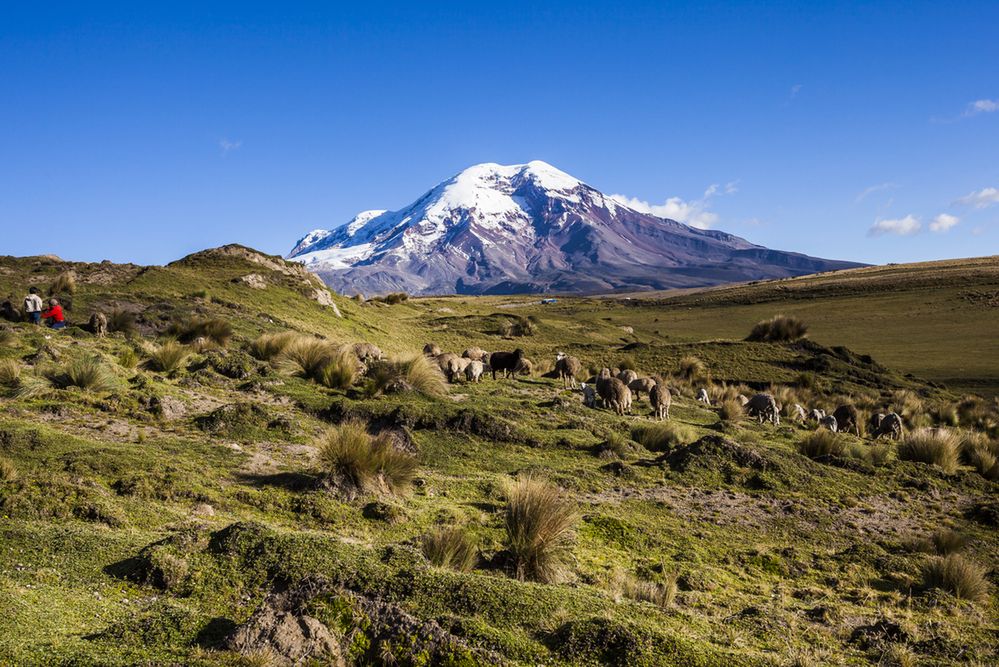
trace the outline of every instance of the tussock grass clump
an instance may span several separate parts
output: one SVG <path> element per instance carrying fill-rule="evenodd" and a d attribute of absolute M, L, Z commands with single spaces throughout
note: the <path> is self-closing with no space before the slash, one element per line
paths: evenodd
<path fill-rule="evenodd" d="M 597 445 L 594 452 L 601 458 L 613 458 L 624 459 L 628 458 L 634 454 L 636 449 L 633 443 L 617 432 L 610 432 L 604 441 Z"/>
<path fill-rule="evenodd" d="M 986 569 L 958 554 L 951 554 L 946 556 L 931 558 L 923 568 L 923 584 L 925 588 L 936 588 L 949 592 L 958 598 L 973 601 L 984 601 L 988 596 L 988 582 L 986 576 Z"/>
<path fill-rule="evenodd" d="M 562 579 L 565 575 L 566 563 L 574 533 L 577 514 L 575 506 L 557 486 L 543 479 L 527 475 L 519 478 L 510 485 L 505 516 L 506 544 L 511 557 L 514 573 L 517 579 L 553 583 Z"/>
<path fill-rule="evenodd" d="M 0 483 L 10 483 L 18 480 L 18 472 L 14 463 L 7 457 L 0 456 Z"/>
<path fill-rule="evenodd" d="M 696 430 L 685 424 L 664 422 L 660 423 L 636 424 L 631 431 L 631 438 L 650 451 L 666 451 L 673 447 L 688 444 L 697 439 Z"/>
<path fill-rule="evenodd" d="M 739 421 L 745 416 L 745 412 L 741 403 L 736 398 L 729 398 L 722 401 L 718 404 L 719 418 L 724 421 L 733 422 Z"/>
<path fill-rule="evenodd" d="M 893 392 L 890 403 L 889 409 L 900 415 L 907 423 L 911 423 L 916 417 L 922 415 L 924 409 L 924 405 L 922 400 L 914 391 L 904 389 Z"/>
<path fill-rule="evenodd" d="M 0 347 L 5 347 L 14 343 L 17 339 L 17 335 L 12 331 L 8 329 L 0 329 Z"/>
<path fill-rule="evenodd" d="M 293 343 L 300 337 L 300 334 L 292 331 L 283 331 L 285 332 L 264 333 L 257 337 L 250 345 L 251 354 L 256 358 L 262 361 L 269 361 L 279 356 Z"/>
<path fill-rule="evenodd" d="M 107 316 L 108 324 L 108 332 L 119 332 L 130 338 L 137 333 L 137 328 L 134 313 L 127 311 L 118 309 L 113 311 Z"/>
<path fill-rule="evenodd" d="M 962 438 L 961 447 L 961 458 L 970 465 L 985 478 L 994 481 L 999 480 L 999 441 L 991 440 L 985 433 L 971 432 L 965 432 Z"/>
<path fill-rule="evenodd" d="M 630 370 L 637 371 L 637 366 L 635 361 L 632 356 L 627 356 L 622 358 L 619 362 L 617 366 L 621 371 Z"/>
<path fill-rule="evenodd" d="M 22 367 L 21 363 L 13 359 L 2 359 L 0 362 L 0 385 L 11 387 L 17 385 L 21 376 Z"/>
<path fill-rule="evenodd" d="M 15 386 L 14 395 L 16 398 L 25 400 L 41 396 L 54 389 L 53 385 L 47 377 L 30 374 L 22 374 Z"/>
<path fill-rule="evenodd" d="M 508 337 L 518 337 L 533 336 L 537 331 L 535 318 L 528 318 L 520 316 L 510 316 L 504 313 L 500 322 L 498 332 L 501 336 Z"/>
<path fill-rule="evenodd" d="M 618 574 L 611 580 L 610 585 L 611 592 L 616 600 L 625 599 L 651 603 L 664 608 L 671 607 L 675 600 L 678 588 L 678 575 L 674 574 L 668 575 L 663 582 L 638 579 L 629 575 Z"/>
<path fill-rule="evenodd" d="M 167 341 L 160 345 L 149 344 L 144 347 L 144 352 L 147 358 L 146 363 L 147 367 L 155 371 L 165 373 L 172 373 L 182 368 L 192 352 L 188 347 L 175 341 Z"/>
<path fill-rule="evenodd" d="M 119 386 L 118 379 L 107 365 L 99 357 L 85 357 L 73 361 L 59 370 L 51 370 L 45 374 L 45 378 L 50 382 L 53 387 L 60 389 L 75 387 L 87 392 L 101 393 L 115 391 Z"/>
<path fill-rule="evenodd" d="M 76 291 L 76 277 L 74 273 L 69 270 L 58 275 L 48 289 L 48 296 L 56 296 L 66 294 L 74 294 Z"/>
<path fill-rule="evenodd" d="M 686 355 L 680 359 L 678 367 L 678 375 L 688 382 L 707 381 L 709 378 L 707 367 L 702 360 L 693 355 Z"/>
<path fill-rule="evenodd" d="M 762 320 L 755 325 L 746 339 L 747 341 L 762 342 L 790 342 L 798 340 L 806 336 L 808 332 L 808 325 L 797 317 L 779 314 L 767 320 Z"/>
<path fill-rule="evenodd" d="M 811 433 L 798 443 L 798 451 L 805 456 L 814 460 L 830 457 L 843 457 L 847 449 L 847 441 L 840 435 L 825 429 L 820 429 Z"/>
<path fill-rule="evenodd" d="M 232 326 L 228 321 L 220 318 L 199 318 L 183 323 L 174 323 L 167 332 L 176 336 L 181 343 L 191 343 L 200 338 L 207 340 L 221 347 L 225 347 L 228 343 L 233 334 Z"/>
<path fill-rule="evenodd" d="M 135 368 L 139 361 L 138 355 L 134 349 L 130 348 L 127 348 L 120 352 L 117 358 L 118 364 L 124 368 L 130 370 Z"/>
<path fill-rule="evenodd" d="M 381 435 L 372 438 L 363 422 L 352 420 L 328 429 L 321 437 L 318 443 L 318 459 L 330 483 L 339 491 L 350 498 L 365 493 L 382 493 L 398 495 L 408 490 L 416 474 L 417 462 L 414 455 L 396 448 L 389 437 Z"/>
<path fill-rule="evenodd" d="M 353 384 L 359 371 L 357 358 L 348 346 L 338 347 L 326 341 L 306 336 L 300 336 L 287 345 L 279 357 L 279 367 L 285 372 L 305 378 L 335 389 L 347 389 Z"/>
<path fill-rule="evenodd" d="M 948 474 L 955 472 L 958 466 L 961 439 L 955 432 L 945 429 L 922 428 L 906 434 L 898 446 L 898 455 L 900 459 L 935 465 Z"/>
<path fill-rule="evenodd" d="M 448 383 L 439 366 L 424 355 L 416 355 L 377 362 L 368 371 L 369 382 L 366 388 L 369 395 L 375 395 L 386 392 L 413 391 L 432 397 L 441 397 L 448 393 Z"/>
<path fill-rule="evenodd" d="M 960 552 L 966 545 L 968 541 L 966 537 L 956 531 L 948 529 L 944 529 L 934 532 L 931 536 L 915 539 L 909 544 L 910 550 L 926 553 L 931 553 L 944 556 Z"/>
<path fill-rule="evenodd" d="M 429 562 L 438 567 L 451 569 L 462 572 L 472 571 L 478 562 L 478 549 L 466 531 L 459 527 L 438 527 L 422 537 L 420 544 L 422 552 Z"/>

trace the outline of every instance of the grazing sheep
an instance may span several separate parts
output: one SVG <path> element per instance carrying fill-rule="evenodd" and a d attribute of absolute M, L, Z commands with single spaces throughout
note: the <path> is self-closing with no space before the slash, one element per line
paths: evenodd
<path fill-rule="evenodd" d="M 629 383 L 628 384 L 629 389 L 634 393 L 636 397 L 640 397 L 643 392 L 650 395 L 653 388 L 658 383 L 654 379 L 646 377 L 647 378 L 638 378 Z"/>
<path fill-rule="evenodd" d="M 798 421 L 802 422 L 807 421 L 808 416 L 806 411 L 804 407 L 799 404 L 795 403 L 793 406 L 793 418 Z"/>
<path fill-rule="evenodd" d="M 845 404 L 837 407 L 832 415 L 836 420 L 839 432 L 849 432 L 853 431 L 858 437 L 860 436 L 859 423 L 859 415 L 857 409 L 853 405 Z"/>
<path fill-rule="evenodd" d="M 105 337 L 108 331 L 108 323 L 107 318 L 102 312 L 95 312 L 90 316 L 89 323 L 89 328 L 92 333 L 101 338 Z"/>
<path fill-rule="evenodd" d="M 818 424 L 826 416 L 826 412 L 821 409 L 816 408 L 811 411 L 810 415 L 810 419 Z"/>
<path fill-rule="evenodd" d="M 376 346 L 366 341 L 361 343 L 355 343 L 352 347 L 353 352 L 360 362 L 367 364 L 372 361 L 377 361 L 383 358 L 382 351 Z"/>
<path fill-rule="evenodd" d="M 836 417 L 832 415 L 828 415 L 819 420 L 819 426 L 827 428 L 830 431 L 834 433 L 838 431 L 838 423 Z"/>
<path fill-rule="evenodd" d="M 515 374 L 531 376 L 533 372 L 533 363 L 527 357 L 522 357 L 515 366 L 513 370 Z"/>
<path fill-rule="evenodd" d="M 638 379 L 638 373 L 632 370 L 621 370 L 615 376 L 625 384 L 628 385 L 635 380 Z"/>
<path fill-rule="evenodd" d="M 468 360 L 464 360 L 453 353 L 443 353 L 436 357 L 437 362 L 441 370 L 445 373 L 449 382 L 454 383 L 464 370 Z"/>
<path fill-rule="evenodd" d="M 737 394 L 736 399 L 742 407 L 746 407 L 750 400 L 745 395 L 740 393 L 741 394 Z"/>
<path fill-rule="evenodd" d="M 466 367 L 464 372 L 467 381 L 477 383 L 481 381 L 481 377 L 485 370 L 485 364 L 478 360 L 470 360 Z"/>
<path fill-rule="evenodd" d="M 581 387 L 583 395 L 583 405 L 590 408 L 596 408 L 596 391 L 594 387 L 582 382 Z"/>
<path fill-rule="evenodd" d="M 478 347 L 472 347 L 463 351 L 462 356 L 463 358 L 467 358 L 476 361 L 483 361 L 484 358 L 488 356 L 487 352 Z"/>
<path fill-rule="evenodd" d="M 557 355 L 555 367 L 558 377 L 562 379 L 564 388 L 576 388 L 577 384 L 577 377 L 580 373 L 582 369 L 581 362 L 575 357 L 566 355 L 560 352 Z"/>
<path fill-rule="evenodd" d="M 612 377 L 608 368 L 604 368 L 601 372 L 597 380 L 596 387 L 597 391 L 606 408 L 613 409 L 618 415 L 624 415 L 626 411 L 630 411 L 632 398 L 630 389 L 618 378 Z"/>
<path fill-rule="evenodd" d="M 489 355 L 488 362 L 491 368 L 494 381 L 498 371 L 502 371 L 505 378 L 516 372 L 515 370 L 519 361 L 524 357 L 523 351 L 519 348 L 512 352 L 494 352 Z"/>
<path fill-rule="evenodd" d="M 879 429 L 882 422 L 887 415 L 884 413 L 875 413 L 871 415 L 868 424 L 868 432 L 872 434 L 876 433 Z"/>
<path fill-rule="evenodd" d="M 423 349 L 423 354 L 430 357 L 437 357 L 441 355 L 442 351 L 440 347 L 436 344 L 431 342 L 426 344 Z"/>
<path fill-rule="evenodd" d="M 653 408 L 654 417 L 659 420 L 669 419 L 669 411 L 671 403 L 671 394 L 668 388 L 663 384 L 655 383 L 649 393 L 650 402 Z"/>
<path fill-rule="evenodd" d="M 896 412 L 890 412 L 881 420 L 877 429 L 871 436 L 877 438 L 886 436 L 891 439 L 898 440 L 904 435 L 904 429 L 902 419 Z"/>
<path fill-rule="evenodd" d="M 780 424 L 779 409 L 773 395 L 768 393 L 755 394 L 745 405 L 746 411 L 750 416 L 755 416 L 761 425 L 764 421 L 769 421 L 776 426 Z"/>
<path fill-rule="evenodd" d="M 696 400 L 707 405 L 711 406 L 711 401 L 710 397 L 706 388 L 701 388 L 698 392 Z"/>

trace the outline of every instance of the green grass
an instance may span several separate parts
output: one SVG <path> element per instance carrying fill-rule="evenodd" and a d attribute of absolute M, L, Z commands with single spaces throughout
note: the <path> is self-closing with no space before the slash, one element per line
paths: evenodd
<path fill-rule="evenodd" d="M 958 552 L 966 563 L 993 563 L 999 556 L 999 535 L 970 509 L 994 501 L 995 487 L 972 457 L 990 451 L 996 414 L 990 399 L 964 399 L 964 389 L 988 377 L 991 311 L 964 293 L 994 291 L 989 265 L 964 264 L 962 277 L 940 267 L 864 270 L 853 280 L 837 274 L 663 298 L 563 300 L 543 307 L 530 297 L 411 298 L 391 305 L 334 297 L 343 317 L 309 297 L 317 283 L 281 260 L 229 250 L 200 254 L 164 267 L 74 264 L 45 258 L 0 259 L 0 288 L 17 294 L 30 281 L 46 285 L 68 270 L 79 277 L 69 322 L 113 303 L 135 314 L 135 342 L 118 333 L 101 340 L 73 327 L 55 336 L 22 324 L 12 325 L 0 354 L 21 368 L 16 387 L 5 394 L 0 428 L 0 656 L 13 664 L 241 664 L 235 655 L 211 648 L 224 627 L 244 621 L 275 588 L 322 576 L 365 598 L 395 605 L 422 624 L 432 621 L 467 648 L 458 664 L 496 663 L 486 650 L 513 664 L 765 665 L 808 656 L 818 664 L 859 664 L 882 659 L 849 639 L 857 627 L 884 618 L 903 619 L 913 638 L 898 650 L 922 663 L 989 662 L 997 604 L 993 586 L 980 597 L 932 558 Z M 452 352 L 522 348 L 538 369 L 551 368 L 558 350 L 579 358 L 584 368 L 632 366 L 641 376 L 661 375 L 676 389 L 669 423 L 654 424 L 644 396 L 628 418 L 583 407 L 580 395 L 541 375 L 450 385 L 448 393 L 367 390 L 381 372 L 323 385 L 320 371 L 342 345 L 373 342 L 393 360 L 413 359 L 429 340 Z M 674 380 L 685 357 L 696 357 L 710 373 L 712 399 L 763 390 L 829 409 L 849 400 L 865 411 L 897 405 L 918 421 L 954 407 L 961 432 L 956 472 L 895 457 L 896 443 L 843 438 L 860 457 L 813 461 L 797 452 L 812 427 L 784 421 L 778 429 L 748 420 L 719 420 L 719 409 L 694 402 L 697 385 Z M 446 663 L 417 630 L 378 634 L 357 603 L 335 596 L 314 601 L 309 613 L 352 637 L 354 655 L 392 654 L 398 662 Z M 191 354 L 184 373 L 147 372 L 120 361 L 180 322 L 219 319 L 232 325 L 228 348 Z M 114 392 L 57 391 L 39 374 L 97 357 L 119 380 Z M 808 321 L 810 338 L 790 344 L 742 341 L 754 323 L 779 311 Z M 282 373 L 285 344 L 306 335 L 318 352 L 309 372 Z M 548 491 L 508 512 L 517 479 L 549 480 Z M 958 393 L 904 375 L 919 365 L 944 369 L 930 379 L 962 378 Z M 326 447 L 323 434 L 356 422 L 351 447 Z M 530 322 L 531 335 L 503 339 L 500 322 Z M 246 375 L 219 372 L 221 353 L 244 364 Z M 239 277 L 266 272 L 267 289 L 251 289 Z M 403 453 L 401 469 L 377 461 L 387 451 Z M 32 377 L 46 383 L 41 392 L 19 391 Z M 981 355 L 957 354 L 955 346 L 978 343 Z M 878 334 L 873 307 L 896 339 Z M 401 363 L 386 374 L 390 381 L 409 375 Z M 284 342 L 260 337 L 287 331 Z"/>

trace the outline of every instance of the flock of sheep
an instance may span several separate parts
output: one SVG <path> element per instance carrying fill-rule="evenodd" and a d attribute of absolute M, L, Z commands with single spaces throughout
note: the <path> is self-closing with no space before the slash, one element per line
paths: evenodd
<path fill-rule="evenodd" d="M 622 416 L 631 413 L 633 400 L 644 393 L 648 396 L 654 419 L 667 420 L 672 401 L 671 392 L 662 377 L 641 377 L 636 371 L 605 368 L 588 381 L 580 382 L 583 366 L 578 358 L 559 352 L 556 357 L 553 375 L 563 381 L 563 387 L 582 390 L 583 404 L 590 408 L 604 407 Z M 511 352 L 488 352 L 477 347 L 466 348 L 460 355 L 444 351 L 435 343 L 427 343 L 423 350 L 424 355 L 433 360 L 451 383 L 463 380 L 478 383 L 486 373 L 491 373 L 494 381 L 501 372 L 504 378 L 519 374 L 530 375 L 533 371 L 533 364 L 519 348 Z M 818 408 L 808 411 L 796 402 L 790 412 L 797 421 L 810 421 L 833 432 L 852 432 L 860 436 L 859 414 L 855 407 L 847 404 L 838 406 L 830 415 Z M 772 393 L 761 392 L 749 397 L 739 393 L 736 398 L 747 415 L 757 419 L 759 423 L 769 422 L 779 426 L 781 407 Z M 896 412 L 874 414 L 867 427 L 871 438 L 886 437 L 899 440 L 903 434 L 903 420 Z M 380 350 L 370 343 L 360 343 L 354 346 L 354 351 L 360 361 L 365 362 L 382 357 Z M 708 390 L 702 387 L 698 391 L 696 400 L 710 406 L 712 402 Z"/>

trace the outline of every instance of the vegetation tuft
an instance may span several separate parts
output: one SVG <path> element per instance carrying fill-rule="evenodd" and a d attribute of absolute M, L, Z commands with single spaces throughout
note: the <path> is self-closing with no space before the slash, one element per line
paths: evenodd
<path fill-rule="evenodd" d="M 574 528 L 577 517 L 575 506 L 558 487 L 542 478 L 525 474 L 510 484 L 505 516 L 506 544 L 512 560 L 512 568 L 517 579 L 552 583 L 562 580 L 566 574 L 566 563 L 574 534 Z"/>
<path fill-rule="evenodd" d="M 805 337 L 808 332 L 808 325 L 797 317 L 778 314 L 769 319 L 758 322 L 751 331 L 745 340 L 756 342 L 792 342 Z"/>
<path fill-rule="evenodd" d="M 329 428 L 320 438 L 317 444 L 319 463 L 331 488 L 349 499 L 366 493 L 402 494 L 408 490 L 415 476 L 418 464 L 414 456 L 408 452 L 396 448 L 391 438 L 384 434 L 374 437 L 369 434 L 364 423 L 354 420 Z"/>

